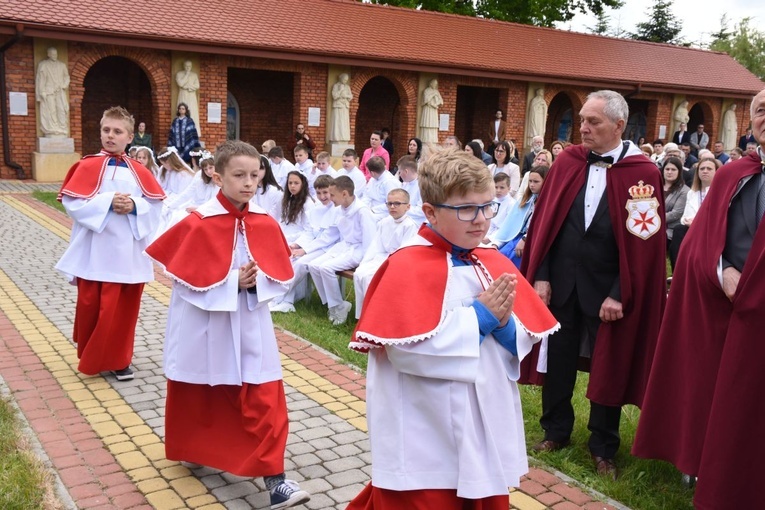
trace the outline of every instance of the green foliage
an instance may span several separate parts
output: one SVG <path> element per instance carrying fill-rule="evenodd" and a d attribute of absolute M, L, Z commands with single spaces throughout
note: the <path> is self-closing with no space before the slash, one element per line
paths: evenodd
<path fill-rule="evenodd" d="M 44 478 L 43 472 L 34 459 L 29 453 L 19 447 L 20 443 L 20 437 L 14 409 L 5 399 L 0 398 L 0 508 L 7 510 L 22 510 L 43 508 L 45 499 Z"/>
<path fill-rule="evenodd" d="M 622 0 L 474 0 L 421 0 L 371 0 L 375 3 L 457 14 L 470 15 L 475 15 L 486 18 L 539 26 L 554 27 L 555 23 L 569 21 L 578 13 L 584 13 L 591 12 L 597 14 L 602 13 L 605 7 L 619 8 L 622 4 Z"/>
<path fill-rule="evenodd" d="M 723 16 L 721 20 L 721 29 L 713 35 L 714 39 L 710 46 L 711 50 L 726 52 L 738 62 L 762 80 L 765 79 L 765 33 L 755 27 L 750 26 L 752 19 L 748 17 L 744 18 L 736 24 L 732 33 L 727 30 L 727 16 Z"/>
<path fill-rule="evenodd" d="M 656 0 L 648 14 L 649 20 L 637 24 L 637 32 L 630 35 L 633 39 L 643 41 L 681 45 L 685 44 L 683 40 L 680 36 L 682 29 L 682 21 L 675 16 L 671 10 L 671 3 L 667 0 Z"/>
<path fill-rule="evenodd" d="M 597 14 L 596 23 L 593 27 L 586 27 L 588 31 L 594 34 L 599 35 L 609 35 L 610 31 L 610 17 L 604 12 L 606 11 L 601 11 L 601 13 Z"/>

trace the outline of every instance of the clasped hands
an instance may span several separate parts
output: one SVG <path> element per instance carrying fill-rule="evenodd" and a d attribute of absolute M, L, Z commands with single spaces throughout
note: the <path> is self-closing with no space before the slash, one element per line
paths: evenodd
<path fill-rule="evenodd" d="M 239 289 L 248 289 L 256 286 L 256 277 L 258 273 L 258 267 L 255 261 L 250 261 L 244 265 L 239 268 Z"/>
<path fill-rule="evenodd" d="M 121 214 L 130 214 L 135 208 L 135 204 L 131 198 L 129 194 L 117 192 L 115 192 L 112 202 L 112 209 L 114 213 Z"/>
<path fill-rule="evenodd" d="M 517 277 L 513 274 L 503 273 L 500 277 L 493 281 L 476 299 L 486 307 L 500 322 L 500 327 L 504 327 L 508 322 L 511 315 L 516 294 Z"/>

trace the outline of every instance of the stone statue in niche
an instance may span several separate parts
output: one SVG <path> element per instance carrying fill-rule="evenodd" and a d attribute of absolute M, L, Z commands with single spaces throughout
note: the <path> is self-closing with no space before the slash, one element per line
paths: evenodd
<path fill-rule="evenodd" d="M 176 74 L 176 82 L 179 88 L 178 97 L 176 106 L 182 103 L 186 104 L 188 108 L 188 114 L 193 120 L 201 137 L 199 113 L 199 105 L 197 93 L 200 87 L 198 74 L 192 70 L 192 61 L 186 60 L 183 65 L 183 69 Z"/>
<path fill-rule="evenodd" d="M 69 103 L 67 97 L 67 92 L 70 82 L 70 78 L 66 64 L 58 60 L 58 55 L 56 47 L 50 47 L 47 51 L 48 58 L 39 62 L 37 70 L 35 88 L 36 101 L 38 102 L 41 131 L 45 137 L 67 137 L 69 132 Z"/>
<path fill-rule="evenodd" d="M 346 73 L 341 73 L 338 78 L 332 89 L 332 110 L 330 134 L 330 141 L 335 142 L 350 142 L 350 118 L 349 114 L 350 104 L 353 98 L 353 94 L 349 85 L 349 75 Z"/>
<path fill-rule="evenodd" d="M 721 140 L 725 151 L 728 151 L 737 146 L 738 139 L 736 111 L 736 104 L 732 103 L 727 111 L 726 109 L 723 117 L 722 134 Z"/>
<path fill-rule="evenodd" d="M 422 105 L 420 123 L 420 138 L 423 143 L 431 142 L 438 143 L 439 116 L 438 110 L 443 104 L 443 99 L 438 90 L 438 81 L 434 78 L 423 92 Z"/>
<path fill-rule="evenodd" d="M 532 143 L 533 137 L 538 136 L 544 137 L 546 129 L 546 124 L 548 108 L 547 104 L 544 98 L 544 89 L 540 88 L 536 89 L 535 96 L 529 104 L 528 115 L 528 128 L 526 135 L 527 146 L 531 147 Z"/>
<path fill-rule="evenodd" d="M 685 123 L 687 125 L 690 119 L 689 115 L 688 106 L 688 102 L 689 101 L 685 100 L 680 103 L 676 109 L 673 117 L 674 121 L 672 132 L 678 131 L 681 123 Z"/>

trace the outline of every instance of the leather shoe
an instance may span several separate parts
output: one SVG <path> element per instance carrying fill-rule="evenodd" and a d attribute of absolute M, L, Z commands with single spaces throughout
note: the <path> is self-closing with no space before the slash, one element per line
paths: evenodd
<path fill-rule="evenodd" d="M 532 450 L 538 452 L 551 452 L 560 450 L 570 445 L 570 440 L 568 439 L 562 442 L 558 442 L 550 439 L 546 439 L 532 446 Z"/>
<path fill-rule="evenodd" d="M 594 462 L 596 471 L 597 471 L 598 475 L 609 478 L 615 481 L 618 476 L 618 470 L 614 458 L 606 458 L 594 455 L 591 456 Z"/>

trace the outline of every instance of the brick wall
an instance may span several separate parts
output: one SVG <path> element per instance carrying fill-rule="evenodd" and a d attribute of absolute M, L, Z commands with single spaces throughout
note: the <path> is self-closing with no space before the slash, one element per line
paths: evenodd
<path fill-rule="evenodd" d="M 27 94 L 28 116 L 8 116 L 9 124 L 10 159 L 23 167 L 25 178 L 32 178 L 32 154 L 36 149 L 36 108 L 35 95 L 33 42 L 29 39 L 23 39 L 7 50 L 5 55 L 6 77 L 6 91 L 11 92 L 22 92 Z M 5 165 L 4 159 L 0 159 L 0 178 L 7 179 L 17 179 L 16 171 Z M 0 44 L 5 43 L 8 38 L 1 38 Z M 2 135 L 2 126 L 0 126 L 0 135 Z"/>

